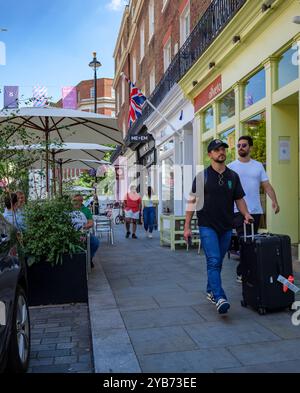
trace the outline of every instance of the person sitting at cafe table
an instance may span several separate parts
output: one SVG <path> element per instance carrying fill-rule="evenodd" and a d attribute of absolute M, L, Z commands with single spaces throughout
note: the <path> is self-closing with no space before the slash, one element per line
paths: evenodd
<path fill-rule="evenodd" d="M 75 210 L 79 210 L 86 217 L 87 221 L 82 227 L 82 229 L 87 230 L 93 228 L 94 222 L 93 224 L 93 219 L 91 211 L 86 207 L 83 204 L 83 198 L 81 194 L 76 194 L 75 196 L 74 194 L 72 201 L 73 201 L 73 205 Z M 90 236 L 91 258 L 91 266 L 94 267 L 94 264 L 92 260 L 100 244 L 100 243 L 99 239 L 95 236 L 91 234 Z"/>

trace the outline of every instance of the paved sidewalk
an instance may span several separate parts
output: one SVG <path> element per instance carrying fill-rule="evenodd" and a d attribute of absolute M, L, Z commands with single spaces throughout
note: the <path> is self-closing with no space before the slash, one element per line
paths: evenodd
<path fill-rule="evenodd" d="M 293 326 L 291 322 L 291 313 L 286 311 L 260 316 L 252 310 L 240 307 L 241 293 L 241 285 L 235 282 L 235 274 L 236 260 L 224 260 L 223 283 L 231 304 L 230 312 L 225 316 L 218 316 L 214 305 L 208 303 L 205 297 L 206 275 L 205 258 L 197 255 L 195 248 L 188 252 L 183 249 L 173 252 L 167 247 L 160 247 L 157 231 L 152 239 L 147 239 L 139 226 L 139 239 L 125 239 L 123 229 L 117 226 L 115 246 L 108 246 L 103 240 L 95 268 L 89 282 L 91 324 L 95 366 L 95 372 L 300 372 L 300 326 Z M 300 274 L 296 273 L 296 284 L 300 285 Z"/>
<path fill-rule="evenodd" d="M 64 305 L 38 307 L 30 307 L 31 329 L 31 356 L 28 373 L 75 373 L 80 372 L 89 373 L 93 372 L 93 368 L 90 327 L 88 312 L 88 306 L 85 304 L 70 304 Z"/>

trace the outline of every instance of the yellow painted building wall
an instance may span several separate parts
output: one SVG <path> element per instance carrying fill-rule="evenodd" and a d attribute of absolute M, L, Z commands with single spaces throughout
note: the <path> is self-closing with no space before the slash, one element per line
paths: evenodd
<path fill-rule="evenodd" d="M 300 14 L 299 2 L 295 0 L 277 0 L 274 4 L 272 9 L 265 13 L 261 13 L 261 2 L 249 1 L 185 76 L 179 82 L 186 96 L 193 102 L 195 97 L 220 74 L 222 75 L 222 94 L 235 88 L 236 108 L 236 114 L 224 124 L 215 124 L 214 129 L 203 135 L 202 129 L 203 120 L 199 122 L 200 143 L 209 136 L 216 137 L 218 133 L 232 127 L 236 128 L 236 141 L 243 132 L 243 122 L 262 111 L 266 111 L 267 165 L 267 170 L 270 180 L 276 191 L 281 209 L 280 214 L 275 216 L 272 211 L 270 198 L 267 198 L 267 228 L 269 232 L 289 234 L 293 243 L 300 243 L 300 216 L 299 199 L 300 191 L 299 168 L 299 104 L 300 78 L 276 92 L 274 64 L 273 56 L 283 51 L 300 39 L 300 26 L 292 22 L 293 17 Z M 242 103 L 242 84 L 252 73 L 264 67 L 266 72 L 266 97 L 248 108 L 243 110 Z M 289 162 L 279 162 L 279 139 L 290 137 L 291 157 Z M 201 145 L 199 157 L 195 160 L 198 164 L 202 164 L 204 151 Z M 241 42 L 237 44 L 232 43 L 233 35 L 241 35 Z M 216 109 L 215 100 L 199 111 L 195 116 L 200 116 L 208 105 L 213 105 Z M 213 70 L 209 70 L 208 65 L 213 60 L 216 64 Z M 198 82 L 195 87 L 194 80 Z"/>

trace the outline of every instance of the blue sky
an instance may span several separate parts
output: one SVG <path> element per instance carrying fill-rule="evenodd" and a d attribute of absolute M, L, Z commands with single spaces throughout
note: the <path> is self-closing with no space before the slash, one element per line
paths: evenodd
<path fill-rule="evenodd" d="M 2 93 L 4 85 L 20 85 L 20 94 L 27 98 L 32 96 L 32 86 L 39 85 L 48 86 L 48 93 L 55 101 L 61 98 L 61 87 L 66 86 L 72 86 L 85 79 L 93 79 L 93 72 L 87 65 L 92 59 L 92 52 L 97 50 L 97 56 L 103 65 L 98 71 L 98 77 L 114 77 L 114 64 L 112 56 L 124 8 L 124 0 L 26 0 L 10 1 L 0 0 L 0 28 L 7 28 L 8 32 L 0 32 L 0 41 L 4 42 L 6 47 L 6 65 L 0 65 L 0 88 Z M 0 107 L 2 107 L 3 99 L 0 93 Z"/>

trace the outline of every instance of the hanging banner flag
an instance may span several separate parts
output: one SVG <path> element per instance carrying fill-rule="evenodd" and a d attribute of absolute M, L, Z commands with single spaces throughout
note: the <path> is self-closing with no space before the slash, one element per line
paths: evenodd
<path fill-rule="evenodd" d="M 62 90 L 62 94 L 63 108 L 66 109 L 77 109 L 77 94 L 76 87 L 63 87 Z"/>
<path fill-rule="evenodd" d="M 18 86 L 4 86 L 4 108 L 7 109 L 18 108 L 19 88 Z"/>
<path fill-rule="evenodd" d="M 43 107 L 47 105 L 48 105 L 48 101 L 47 96 L 48 92 L 46 87 L 35 86 L 33 89 L 33 106 L 36 107 Z"/>

